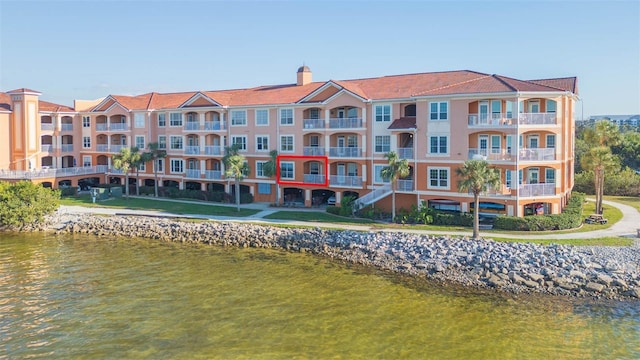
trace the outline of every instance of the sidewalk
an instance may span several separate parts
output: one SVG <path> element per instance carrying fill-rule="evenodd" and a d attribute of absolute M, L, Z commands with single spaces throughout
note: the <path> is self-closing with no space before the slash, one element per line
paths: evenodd
<path fill-rule="evenodd" d="M 78 206 L 60 206 L 59 212 L 63 214 L 89 214 L 122 215 L 137 215 L 196 218 L 223 221 L 260 223 L 267 224 L 281 224 L 305 226 L 313 226 L 329 228 L 340 228 L 345 230 L 402 232 L 420 234 L 448 235 L 461 236 L 472 236 L 472 231 L 439 231 L 406 229 L 402 228 L 388 228 L 372 227 L 367 225 L 297 221 L 293 220 L 265 219 L 267 215 L 280 211 L 308 212 L 313 211 L 319 212 L 323 209 L 293 208 L 270 207 L 269 202 L 240 205 L 244 208 L 262 210 L 252 216 L 244 217 L 215 216 L 203 215 L 182 215 L 150 210 L 139 210 L 104 208 L 93 208 Z M 524 239 L 581 239 L 622 236 L 635 238 L 640 225 L 640 213 L 634 208 L 630 206 L 605 200 L 605 204 L 621 209 L 623 215 L 622 219 L 607 229 L 582 232 L 555 234 L 508 234 L 481 231 L 480 236 L 487 238 L 497 237 L 501 238 Z M 165 199 L 157 199 L 155 200 L 188 203 L 201 204 L 203 203 L 185 200 Z M 210 205 L 235 207 L 235 204 L 212 204 Z"/>

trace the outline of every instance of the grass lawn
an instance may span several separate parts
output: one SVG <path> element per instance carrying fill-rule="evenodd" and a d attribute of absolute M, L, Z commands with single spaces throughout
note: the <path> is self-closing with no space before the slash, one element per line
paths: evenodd
<path fill-rule="evenodd" d="M 229 216 L 244 217 L 256 214 L 260 210 L 250 209 L 244 209 L 241 207 L 240 212 L 236 212 L 236 207 L 188 203 L 150 199 L 130 198 L 128 200 L 124 198 L 117 198 L 93 203 L 90 195 L 83 195 L 76 197 L 63 197 L 60 201 L 62 205 L 93 207 L 118 208 L 138 210 L 146 210 L 161 211 L 176 214 L 194 214 L 224 216 Z"/>
<path fill-rule="evenodd" d="M 634 207 L 635 208 L 639 211 L 640 211 L 640 197 L 622 196 L 604 196 L 604 199 L 612 201 L 617 202 Z M 589 195 L 589 197 L 593 197 L 595 196 Z"/>
<path fill-rule="evenodd" d="M 555 244 L 563 245 L 586 246 L 629 246 L 633 244 L 633 239 L 622 237 L 610 237 L 587 239 L 523 239 L 501 238 L 487 236 L 487 238 L 502 242 L 513 242 L 532 243 L 544 245 Z"/>
<path fill-rule="evenodd" d="M 290 220 L 314 222 L 341 223 L 364 224 L 370 224 L 375 223 L 369 219 L 343 217 L 324 212 L 308 211 L 278 211 L 263 218 L 269 219 Z"/>

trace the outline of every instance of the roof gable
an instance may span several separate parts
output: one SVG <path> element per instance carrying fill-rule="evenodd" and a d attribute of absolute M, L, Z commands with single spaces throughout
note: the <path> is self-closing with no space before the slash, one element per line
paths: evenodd
<path fill-rule="evenodd" d="M 92 112 L 101 112 L 106 111 L 117 101 L 111 96 L 109 96 L 106 98 L 100 103 L 95 107 L 92 110 Z"/>
<path fill-rule="evenodd" d="M 198 92 L 185 102 L 178 107 L 182 108 L 187 107 L 212 107 L 210 106 L 220 107 L 221 105 L 211 98 L 207 96 L 200 92 Z"/>

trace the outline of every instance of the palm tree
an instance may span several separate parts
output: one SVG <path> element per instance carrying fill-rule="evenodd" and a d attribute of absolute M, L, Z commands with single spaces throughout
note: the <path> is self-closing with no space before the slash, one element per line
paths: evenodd
<path fill-rule="evenodd" d="M 159 144 L 160 143 L 154 142 L 148 144 L 149 153 L 149 161 L 153 161 L 154 167 L 154 193 L 155 197 L 158 197 L 158 177 L 159 159 L 165 158 L 167 154 L 166 155 L 166 150 L 160 149 Z"/>
<path fill-rule="evenodd" d="M 462 167 L 456 169 L 456 173 L 460 179 L 458 183 L 458 187 L 461 192 L 471 192 L 474 197 L 474 210 L 473 239 L 479 239 L 479 198 L 480 194 L 488 190 L 489 187 L 498 187 L 500 184 L 500 173 L 498 169 L 489 167 L 488 161 L 482 160 L 468 160 L 463 163 Z"/>
<path fill-rule="evenodd" d="M 278 150 L 272 150 L 269 154 L 271 159 L 263 164 L 263 175 L 270 178 L 276 176 L 277 172 L 277 162 Z M 276 201 L 279 205 L 280 201 L 280 186 L 276 181 Z"/>
<path fill-rule="evenodd" d="M 139 168 L 144 165 L 151 161 L 151 153 L 147 152 L 144 152 L 139 154 L 137 161 L 132 164 L 132 168 L 134 168 L 136 173 L 136 195 L 139 196 Z"/>
<path fill-rule="evenodd" d="M 243 178 L 243 177 L 249 173 L 249 168 L 243 155 L 239 154 L 239 145 L 235 144 L 233 146 L 225 148 L 225 155 L 222 160 L 225 165 L 225 176 L 235 179 L 235 193 L 237 209 L 238 213 L 240 210 L 240 182 Z"/>
<path fill-rule="evenodd" d="M 410 171 L 407 159 L 400 160 L 398 155 L 395 151 L 391 151 L 383 156 L 388 160 L 388 165 L 382 169 L 381 174 L 382 178 L 387 181 L 391 181 L 392 195 L 392 221 L 395 221 L 396 208 L 395 201 L 396 183 L 399 178 L 403 178 L 409 175 Z"/>
<path fill-rule="evenodd" d="M 139 159 L 140 155 L 137 147 L 133 147 L 129 148 L 125 147 L 121 149 L 120 154 L 113 155 L 112 159 L 113 161 L 113 167 L 123 171 L 125 175 L 125 190 L 126 198 L 129 199 L 129 171 L 133 166 Z"/>
<path fill-rule="evenodd" d="M 590 148 L 580 157 L 580 163 L 581 167 L 594 173 L 594 184 L 596 200 L 596 214 L 603 214 L 602 203 L 604 189 L 605 171 L 615 171 L 618 164 L 616 156 L 612 154 L 611 147 L 618 145 L 621 141 L 621 136 L 617 126 L 608 121 L 600 121 L 595 124 L 594 129 L 586 129 L 584 132 L 584 139 Z"/>

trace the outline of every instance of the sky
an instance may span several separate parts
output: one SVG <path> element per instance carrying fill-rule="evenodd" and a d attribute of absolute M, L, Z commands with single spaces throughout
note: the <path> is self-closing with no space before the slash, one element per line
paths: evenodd
<path fill-rule="evenodd" d="M 322 1 L 145 1 L 58 1 L 0 0 L 0 91 L 4 92 L 23 87 L 40 91 L 42 100 L 72 106 L 74 99 L 96 99 L 111 95 L 132 95 L 150 92 L 168 92 L 229 89 L 295 83 L 297 68 L 303 64 L 311 67 L 314 81 L 340 80 L 437 71 L 469 70 L 512 77 L 520 80 L 577 76 L 581 102 L 577 103 L 576 118 L 607 114 L 640 114 L 640 1 Z"/>

